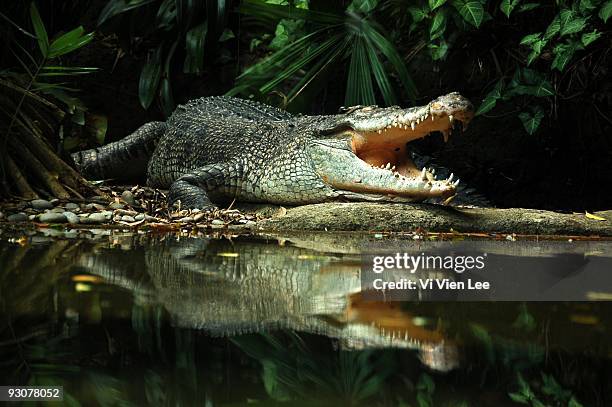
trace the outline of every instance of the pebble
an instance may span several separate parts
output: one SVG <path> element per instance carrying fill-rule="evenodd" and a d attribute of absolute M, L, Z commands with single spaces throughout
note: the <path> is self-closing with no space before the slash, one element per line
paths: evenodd
<path fill-rule="evenodd" d="M 245 226 L 252 226 L 256 225 L 256 222 L 252 220 L 248 220 L 245 224 Z"/>
<path fill-rule="evenodd" d="M 127 215 L 125 215 L 121 217 L 121 221 L 126 222 L 135 222 L 135 218 L 131 216 Z"/>
<path fill-rule="evenodd" d="M 185 223 L 190 222 L 191 222 L 195 219 L 192 217 L 186 216 L 188 217 L 185 217 L 181 218 L 177 221 Z"/>
<path fill-rule="evenodd" d="M 214 225 L 223 225 L 225 224 L 222 220 L 218 219 L 213 219 L 215 220 L 212 220 L 211 224 Z"/>
<path fill-rule="evenodd" d="M 82 219 L 81 218 L 81 222 L 86 223 L 91 223 L 98 224 L 106 222 L 107 218 L 103 213 L 93 213 L 86 217 Z"/>
<path fill-rule="evenodd" d="M 79 218 L 75 213 L 71 212 L 63 212 L 63 214 L 66 218 L 68 222 L 68 223 L 75 224 L 79 223 Z"/>
<path fill-rule="evenodd" d="M 116 215 L 122 215 L 134 216 L 138 214 L 136 211 L 130 210 L 121 209 L 117 209 L 114 213 Z"/>
<path fill-rule="evenodd" d="M 30 202 L 32 208 L 39 210 L 46 209 L 52 209 L 54 206 L 51 202 L 43 199 L 35 199 Z"/>
<path fill-rule="evenodd" d="M 47 212 L 58 213 L 63 213 L 64 211 L 64 209 L 62 208 L 54 208 L 50 210 Z"/>
<path fill-rule="evenodd" d="M 198 221 L 204 217 L 206 215 L 203 213 L 196 213 L 194 217 L 193 215 L 193 220 L 196 221 Z"/>
<path fill-rule="evenodd" d="M 7 217 L 7 220 L 11 222 L 23 222 L 28 220 L 28 216 L 25 213 L 21 212 L 20 213 L 12 214 Z"/>
<path fill-rule="evenodd" d="M 145 219 L 145 214 L 139 214 L 134 217 L 135 221 L 140 221 Z"/>
<path fill-rule="evenodd" d="M 39 218 L 42 223 L 64 223 L 68 222 L 66 217 L 63 213 L 51 212 L 48 212 L 41 214 Z"/>
<path fill-rule="evenodd" d="M 70 202 L 64 205 L 65 209 L 72 210 L 76 210 L 80 208 L 78 204 Z"/>
<path fill-rule="evenodd" d="M 50 202 L 51 203 L 54 205 L 58 204 L 59 203 L 59 199 L 57 198 L 53 198 L 55 199 L 51 199 Z"/>
<path fill-rule="evenodd" d="M 122 200 L 131 206 L 135 206 L 136 204 L 134 196 L 132 192 L 128 190 L 125 190 L 121 195 Z"/>
<path fill-rule="evenodd" d="M 91 209 L 98 210 L 104 210 L 105 208 L 104 206 L 99 204 L 93 203 L 89 204 L 86 204 L 85 207 L 86 209 L 93 210 Z"/>
<path fill-rule="evenodd" d="M 125 205 L 118 202 L 112 202 L 109 206 L 109 208 L 114 209 L 124 209 L 125 207 Z"/>
<path fill-rule="evenodd" d="M 107 220 L 112 218 L 114 212 L 106 210 L 99 213 L 103 216 L 107 219 Z"/>
<path fill-rule="evenodd" d="M 30 221 L 34 221 L 36 219 L 37 215 L 31 214 L 33 215 L 29 215 L 28 217 Z"/>

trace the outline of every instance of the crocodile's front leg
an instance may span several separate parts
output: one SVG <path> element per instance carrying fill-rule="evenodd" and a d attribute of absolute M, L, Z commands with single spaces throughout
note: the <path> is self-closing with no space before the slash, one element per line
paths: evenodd
<path fill-rule="evenodd" d="M 169 192 L 169 202 L 170 206 L 180 203 L 180 208 L 191 209 L 212 210 L 216 208 L 209 198 L 210 193 L 217 189 L 236 182 L 232 182 L 232 177 L 239 176 L 235 172 L 235 166 L 228 164 L 213 164 L 204 166 L 182 176 L 172 183 Z"/>

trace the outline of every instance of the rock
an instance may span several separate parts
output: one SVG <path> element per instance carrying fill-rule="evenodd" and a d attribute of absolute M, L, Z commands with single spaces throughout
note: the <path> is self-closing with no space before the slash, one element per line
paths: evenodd
<path fill-rule="evenodd" d="M 104 206 L 96 203 L 90 203 L 92 204 L 87 204 L 85 205 L 85 209 L 92 210 L 104 210 L 105 208 Z"/>
<path fill-rule="evenodd" d="M 245 224 L 245 226 L 250 227 L 255 226 L 256 224 L 256 222 L 252 220 L 248 220 Z"/>
<path fill-rule="evenodd" d="M 181 218 L 177 221 L 184 223 L 194 222 L 193 221 L 193 217 L 190 217 L 189 216 Z"/>
<path fill-rule="evenodd" d="M 68 223 L 75 224 L 79 223 L 79 218 L 75 213 L 71 212 L 63 212 L 63 214 L 66 218 L 68 222 Z"/>
<path fill-rule="evenodd" d="M 30 204 L 34 209 L 41 210 L 48 209 L 52 209 L 54 206 L 51 202 L 43 199 L 35 199 L 30 202 Z"/>
<path fill-rule="evenodd" d="M 122 200 L 126 203 L 131 206 L 135 206 L 136 204 L 134 196 L 132 192 L 128 190 L 125 190 L 121 195 Z"/>
<path fill-rule="evenodd" d="M 50 202 L 51 204 L 56 205 L 59 203 L 59 199 L 57 198 L 53 198 L 55 199 L 51 199 Z"/>
<path fill-rule="evenodd" d="M 86 217 L 81 219 L 82 224 L 83 223 L 92 224 L 99 224 L 104 223 L 107 221 L 107 217 L 102 213 L 93 213 Z"/>
<path fill-rule="evenodd" d="M 125 205 L 118 202 L 112 202 L 108 207 L 111 209 L 124 209 L 125 207 Z"/>
<path fill-rule="evenodd" d="M 194 217 L 193 215 L 193 220 L 196 221 L 198 221 L 204 217 L 206 215 L 203 213 L 198 212 L 200 213 L 196 213 Z"/>
<path fill-rule="evenodd" d="M 138 212 L 132 210 L 118 209 L 113 212 L 115 213 L 113 214 L 122 216 L 125 215 L 130 216 L 134 216 L 138 214 Z"/>
<path fill-rule="evenodd" d="M 51 212 L 48 212 L 41 214 L 39 218 L 41 223 L 64 223 L 68 222 L 66 217 L 63 213 Z"/>
<path fill-rule="evenodd" d="M 29 215 L 28 218 L 30 221 L 34 221 L 36 219 L 37 215 L 31 214 L 33 215 Z"/>
<path fill-rule="evenodd" d="M 65 210 L 66 209 L 67 209 L 71 211 L 76 210 L 80 208 L 78 204 L 71 202 L 69 202 L 64 205 Z"/>
<path fill-rule="evenodd" d="M 145 219 L 145 214 L 139 214 L 134 217 L 135 221 L 140 221 Z"/>
<path fill-rule="evenodd" d="M 64 211 L 64 209 L 62 208 L 54 208 L 50 210 L 47 212 L 58 213 L 63 213 Z"/>
<path fill-rule="evenodd" d="M 218 219 L 213 219 L 215 220 L 212 220 L 211 224 L 214 225 L 223 225 L 225 224 L 222 220 Z"/>
<path fill-rule="evenodd" d="M 19 213 L 12 214 L 7 217 L 7 220 L 10 222 L 23 222 L 28 220 L 28 216 L 25 213 L 21 212 Z"/>
<path fill-rule="evenodd" d="M 135 222 L 135 218 L 129 215 L 125 215 L 121 217 L 121 221 L 126 222 L 131 222 L 129 223 Z"/>
<path fill-rule="evenodd" d="M 99 213 L 107 219 L 110 220 L 112 217 L 114 212 L 106 210 Z"/>

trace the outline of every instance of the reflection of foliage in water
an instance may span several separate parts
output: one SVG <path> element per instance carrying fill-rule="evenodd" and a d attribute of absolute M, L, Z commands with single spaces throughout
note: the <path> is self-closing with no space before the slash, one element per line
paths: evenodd
<path fill-rule="evenodd" d="M 77 245 L 71 246 L 66 241 L 44 247 L 11 245 L 0 246 L 0 307 L 2 317 L 0 321 L 0 365 L 3 373 L 2 384 L 41 385 L 63 385 L 62 377 L 70 377 L 78 374 L 80 369 L 76 364 L 70 363 L 71 349 L 69 342 L 78 332 L 70 320 L 60 325 L 54 312 L 56 307 L 54 285 L 65 275 L 68 265 L 72 263 L 77 252 Z M 66 402 L 79 404 L 66 390 L 64 396 Z"/>
<path fill-rule="evenodd" d="M 338 399 L 351 404 L 363 401 L 380 393 L 386 380 L 398 369 L 393 350 L 383 350 L 343 351 L 333 352 L 330 358 L 329 352 L 311 349 L 298 334 L 292 333 L 287 335 L 287 344 L 277 336 L 270 334 L 246 335 L 231 339 L 240 349 L 260 362 L 263 368 L 262 377 L 266 390 L 270 397 L 278 401 L 320 399 Z"/>

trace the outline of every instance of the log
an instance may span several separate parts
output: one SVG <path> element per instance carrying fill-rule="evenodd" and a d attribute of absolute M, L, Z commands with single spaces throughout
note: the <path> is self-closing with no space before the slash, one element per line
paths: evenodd
<path fill-rule="evenodd" d="M 584 213 L 575 213 L 571 214 L 532 209 L 516 208 L 503 209 L 491 208 L 472 208 L 452 207 L 429 204 L 390 204 L 356 202 L 352 203 L 327 203 L 301 206 L 288 209 L 283 215 L 263 220 L 257 223 L 257 230 L 261 232 L 302 231 L 350 231 L 395 232 L 413 231 L 420 228 L 430 232 L 494 233 L 530 235 L 569 235 L 592 236 L 612 236 L 612 210 L 593 213 L 606 220 L 598 220 L 587 217 Z"/>

